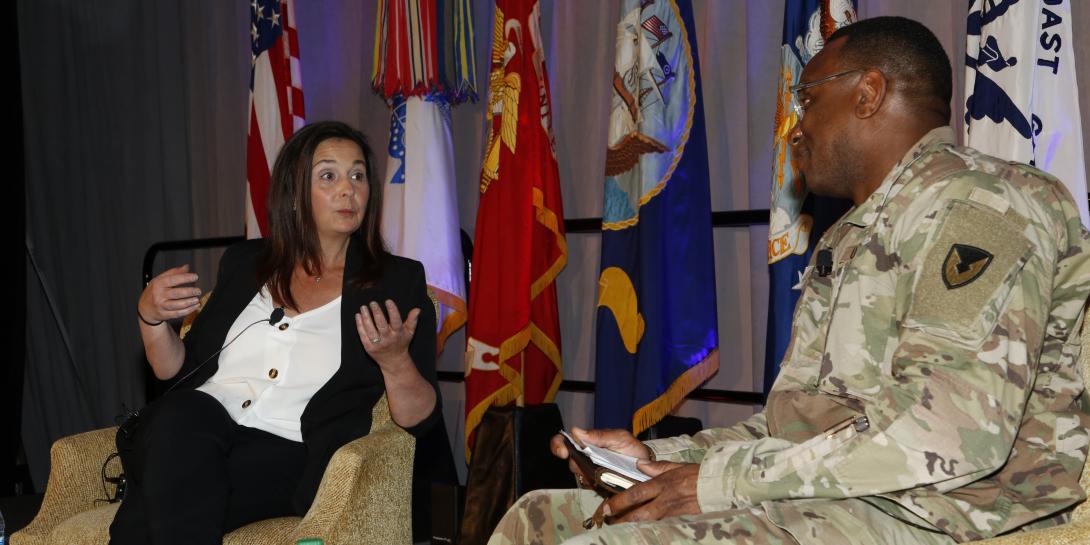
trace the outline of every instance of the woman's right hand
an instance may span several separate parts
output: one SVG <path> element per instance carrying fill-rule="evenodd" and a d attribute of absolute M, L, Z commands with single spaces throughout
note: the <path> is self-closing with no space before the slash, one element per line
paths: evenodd
<path fill-rule="evenodd" d="M 570 434 L 579 442 L 585 445 L 589 444 L 634 457 L 640 460 L 650 460 L 651 450 L 629 432 L 621 429 L 587 430 L 573 426 Z M 551 439 L 550 446 L 551 452 L 559 458 L 569 460 L 569 469 L 576 477 L 580 485 L 593 482 L 593 476 L 583 474 L 578 465 L 569 458 L 569 450 L 566 439 L 561 434 L 557 434 Z"/>
<path fill-rule="evenodd" d="M 157 322 L 184 317 L 198 309 L 199 305 L 201 292 L 199 288 L 190 285 L 198 280 L 198 274 L 189 272 L 189 265 L 185 264 L 165 271 L 152 279 L 142 293 L 138 302 L 139 315 L 149 322 Z"/>

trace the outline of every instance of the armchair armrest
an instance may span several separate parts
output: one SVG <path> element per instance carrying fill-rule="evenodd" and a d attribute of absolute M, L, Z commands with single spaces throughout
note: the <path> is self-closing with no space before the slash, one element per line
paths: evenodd
<path fill-rule="evenodd" d="M 116 426 L 63 437 L 53 443 L 50 453 L 51 467 L 41 508 L 29 525 L 12 537 L 13 545 L 28 538 L 32 540 L 45 540 L 60 523 L 79 513 L 96 507 L 95 499 L 104 499 L 101 477 L 102 465 L 108 455 L 116 450 L 115 444 Z M 111 460 L 111 467 L 120 467 L 120 459 Z"/>
<path fill-rule="evenodd" d="M 336 452 L 327 467 L 312 506 L 292 535 L 292 543 L 301 538 L 322 537 L 327 545 L 363 543 L 410 544 L 412 539 L 411 516 L 411 488 L 415 438 L 387 419 L 368 435 L 346 444 Z"/>

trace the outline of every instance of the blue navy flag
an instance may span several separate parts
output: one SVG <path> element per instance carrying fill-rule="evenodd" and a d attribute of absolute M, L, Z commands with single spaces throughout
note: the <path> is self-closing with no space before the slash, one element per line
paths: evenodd
<path fill-rule="evenodd" d="M 1073 48 L 1078 43 L 1073 36 L 1070 0 L 974 1 L 970 3 L 967 19 L 965 133 L 965 144 L 1000 158 L 1031 164 L 1059 178 L 1071 192 L 1079 206 L 1083 224 L 1088 226 L 1086 173 Z"/>
<path fill-rule="evenodd" d="M 824 231 L 847 210 L 849 203 L 843 200 L 818 197 L 809 194 L 796 168 L 789 143 L 790 133 L 796 122 L 796 116 L 790 107 L 790 86 L 796 84 L 806 63 L 823 48 L 826 40 L 835 30 L 856 20 L 855 0 L 788 0 L 785 7 L 780 72 L 777 90 L 777 105 L 775 121 L 773 178 L 771 188 L 768 253 L 769 271 L 769 297 L 764 376 L 764 392 L 769 391 L 779 371 L 779 367 L 790 341 L 792 319 L 800 292 L 795 288 L 811 256 L 813 247 Z"/>
<path fill-rule="evenodd" d="M 608 147 L 606 158 L 601 264 L 598 296 L 596 374 L 596 427 L 628 428 L 637 434 L 657 422 L 718 369 L 718 343 L 708 167 L 697 53 L 690 0 L 660 1 L 622 0 L 622 18 L 617 27 L 617 43 Z"/>

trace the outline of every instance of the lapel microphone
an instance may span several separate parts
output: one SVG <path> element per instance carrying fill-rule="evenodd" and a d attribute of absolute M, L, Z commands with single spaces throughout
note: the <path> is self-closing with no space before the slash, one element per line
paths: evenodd
<path fill-rule="evenodd" d="M 267 319 L 258 320 L 248 325 L 225 344 L 188 373 L 173 384 L 168 389 L 163 395 L 169 393 L 176 387 L 202 368 L 207 362 L 218 355 L 235 341 L 252 326 L 262 323 L 267 323 L 271 326 L 274 326 L 282 320 L 285 314 L 285 309 L 282 307 L 275 308 Z"/>
<path fill-rule="evenodd" d="M 828 249 L 822 249 L 817 252 L 816 264 L 815 268 L 817 273 L 820 277 L 826 277 L 831 273 L 833 264 L 832 252 Z"/>

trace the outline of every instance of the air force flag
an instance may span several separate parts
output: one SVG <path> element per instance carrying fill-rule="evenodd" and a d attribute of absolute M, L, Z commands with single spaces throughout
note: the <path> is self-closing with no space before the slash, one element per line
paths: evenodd
<path fill-rule="evenodd" d="M 790 134 L 798 120 L 790 107 L 790 87 L 798 83 L 804 66 L 824 47 L 826 39 L 838 29 L 856 20 L 855 0 L 788 0 L 785 6 L 781 51 L 780 76 L 777 85 L 777 103 L 773 143 L 773 179 L 771 184 L 768 253 L 769 275 L 769 296 L 764 377 L 764 392 L 770 391 L 791 338 L 791 328 L 794 312 L 800 293 L 795 288 L 813 252 L 813 246 L 821 236 L 848 208 L 848 201 L 810 194 L 796 168 L 790 144 Z"/>

